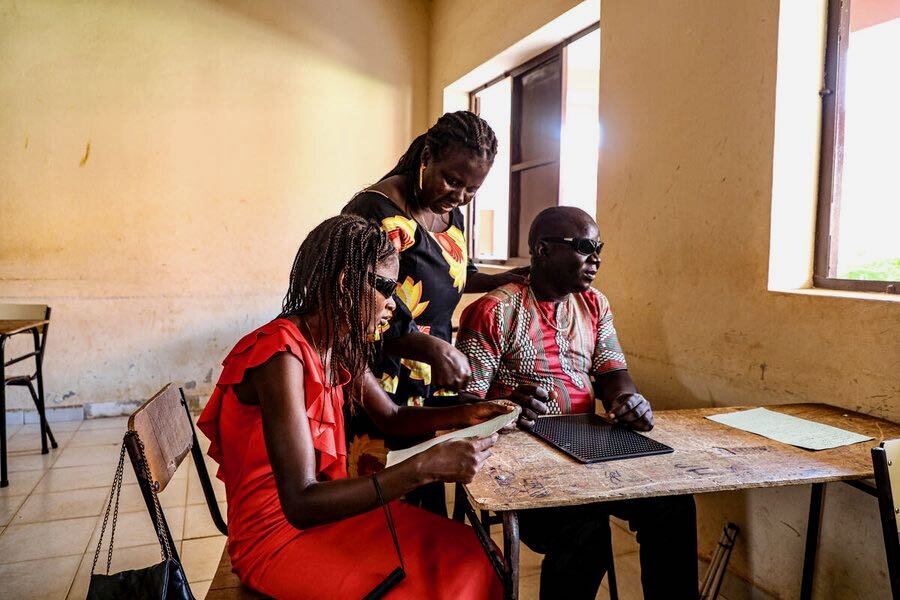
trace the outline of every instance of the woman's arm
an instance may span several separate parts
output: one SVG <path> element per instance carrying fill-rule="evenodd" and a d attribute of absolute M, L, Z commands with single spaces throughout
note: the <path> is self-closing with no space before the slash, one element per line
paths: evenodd
<path fill-rule="evenodd" d="M 469 403 L 446 407 L 417 407 L 397 406 L 386 394 L 375 377 L 368 371 L 363 386 L 363 406 L 375 425 L 385 434 L 396 436 L 410 436 L 431 435 L 436 431 L 454 429 L 473 425 L 510 411 L 511 407 L 497 402 L 487 402 Z"/>
<path fill-rule="evenodd" d="M 394 338 L 385 339 L 383 343 L 384 352 L 391 355 L 427 363 L 432 366 L 432 381 L 436 389 L 447 389 L 456 391 L 465 387 L 471 375 L 471 371 L 468 359 L 452 345 L 436 337 L 420 332 L 414 332 Z"/>
<path fill-rule="evenodd" d="M 266 447 L 275 477 L 280 503 L 289 523 L 301 529 L 334 521 L 364 512 L 378 506 L 377 496 L 371 478 L 355 478 L 321 482 L 316 479 L 316 456 L 306 412 L 303 367 L 299 359 L 288 353 L 280 353 L 253 371 L 248 380 L 259 400 Z M 439 445 L 398 465 L 384 470 L 377 475 L 387 501 L 395 499 L 421 485 L 434 481 L 470 481 L 489 455 L 496 436 L 479 440 L 456 440 Z"/>
<path fill-rule="evenodd" d="M 524 283 L 528 280 L 528 276 L 530 272 L 530 267 L 526 266 L 491 275 L 480 272 L 470 273 L 467 278 L 464 293 L 486 293 L 503 285 L 514 282 Z"/>

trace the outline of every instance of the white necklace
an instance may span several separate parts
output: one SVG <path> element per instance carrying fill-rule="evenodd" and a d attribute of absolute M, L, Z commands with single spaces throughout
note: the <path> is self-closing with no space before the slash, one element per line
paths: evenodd
<path fill-rule="evenodd" d="M 542 309 L 540 304 L 530 287 L 529 289 L 541 318 L 550 327 L 558 332 L 566 332 L 571 328 L 572 322 L 572 310 L 571 299 L 567 298 L 565 302 L 566 306 L 566 320 L 564 325 L 558 326 L 549 320 Z M 558 323 L 559 303 L 556 303 L 556 308 L 554 312 L 554 316 Z"/>

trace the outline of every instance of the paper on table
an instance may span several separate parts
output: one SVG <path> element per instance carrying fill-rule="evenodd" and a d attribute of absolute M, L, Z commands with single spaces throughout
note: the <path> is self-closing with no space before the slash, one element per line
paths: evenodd
<path fill-rule="evenodd" d="M 455 439 L 474 437 L 479 438 L 487 437 L 518 419 L 521 410 L 520 406 L 515 406 L 511 412 L 503 414 L 478 424 L 441 435 L 406 449 L 389 451 L 387 457 L 387 468 L 410 458 L 440 443 Z"/>
<path fill-rule="evenodd" d="M 777 441 L 812 450 L 823 450 L 857 443 L 873 439 L 873 438 L 831 426 L 761 408 L 709 416 L 706 418 L 732 427 L 760 435 Z"/>

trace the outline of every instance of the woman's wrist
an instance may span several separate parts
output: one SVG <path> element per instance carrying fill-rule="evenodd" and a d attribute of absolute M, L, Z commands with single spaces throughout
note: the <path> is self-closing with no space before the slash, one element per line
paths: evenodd
<path fill-rule="evenodd" d="M 409 465 L 411 470 L 411 474 L 414 484 L 413 489 L 436 481 L 432 474 L 428 473 L 427 464 L 426 451 L 417 455 L 406 461 Z"/>

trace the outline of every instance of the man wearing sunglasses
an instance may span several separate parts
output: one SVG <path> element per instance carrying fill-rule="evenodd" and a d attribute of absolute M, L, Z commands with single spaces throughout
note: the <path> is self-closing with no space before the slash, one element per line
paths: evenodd
<path fill-rule="evenodd" d="M 631 380 L 606 296 L 591 287 L 600 266 L 603 244 L 597 224 L 586 212 L 572 207 L 552 207 L 539 213 L 528 232 L 531 257 L 530 282 L 505 284 L 471 304 L 463 311 L 456 346 L 469 357 L 473 374 L 464 392 L 476 399 L 508 398 L 524 408 L 518 425 L 529 429 L 537 417 L 546 414 L 586 413 L 595 411 L 614 423 L 645 432 L 653 427 L 652 409 Z M 541 571 L 540 598 L 594 599 L 609 563 L 610 514 L 628 521 L 640 544 L 644 598 L 697 599 L 697 557 L 695 505 L 691 495 L 524 511 L 520 513 L 521 540 L 532 549 L 545 555 Z"/>

